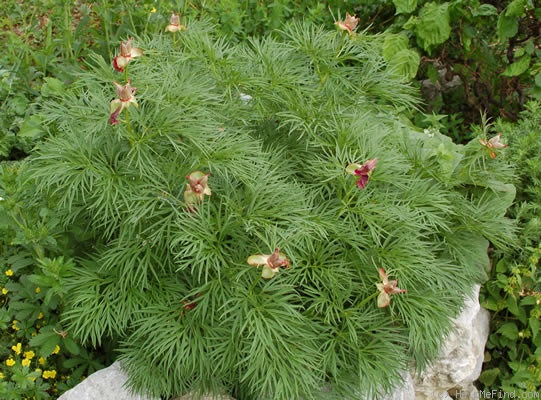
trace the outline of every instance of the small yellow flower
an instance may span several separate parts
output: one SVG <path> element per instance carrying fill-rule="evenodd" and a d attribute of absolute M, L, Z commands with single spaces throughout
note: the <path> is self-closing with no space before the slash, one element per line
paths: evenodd
<path fill-rule="evenodd" d="M 41 311 L 38 315 L 38 319 L 42 319 L 44 316 L 44 315 Z"/>
<path fill-rule="evenodd" d="M 52 352 L 52 354 L 58 354 L 60 350 L 60 346 L 58 345 L 57 344 Z"/>
<path fill-rule="evenodd" d="M 31 350 L 30 351 L 24 352 L 24 356 L 25 358 L 30 360 L 35 356 L 35 352 Z"/>
<path fill-rule="evenodd" d="M 44 370 L 42 376 L 44 379 L 48 379 L 50 378 L 54 379 L 56 376 L 56 371 L 54 370 Z"/>
<path fill-rule="evenodd" d="M 16 363 L 14 359 L 10 358 L 5 361 L 5 362 L 8 367 L 12 367 Z"/>
<path fill-rule="evenodd" d="M 3 379 L 4 377 L 4 375 L 1 371 L 0 373 L 0 379 Z"/>
<path fill-rule="evenodd" d="M 39 294 L 41 291 L 40 287 L 36 287 L 35 292 L 37 294 Z"/>
<path fill-rule="evenodd" d="M 156 11 L 157 11 L 155 7 L 153 7 L 150 12 L 152 13 L 156 13 Z"/>
<path fill-rule="evenodd" d="M 23 359 L 21 362 L 22 366 L 27 367 L 30 365 L 31 361 L 30 359 Z"/>
<path fill-rule="evenodd" d="M 8 276 L 13 276 L 13 270 L 9 269 L 6 271 L 5 270 L 5 275 Z"/>
<path fill-rule="evenodd" d="M 15 345 L 14 345 L 11 347 L 14 352 L 18 355 L 21 353 L 21 349 L 22 345 L 20 342 Z"/>
<path fill-rule="evenodd" d="M 38 363 L 43 366 L 43 364 L 44 366 L 46 362 L 46 358 L 42 357 L 41 356 L 38 360 Z"/>
<path fill-rule="evenodd" d="M 5 295 L 8 293 L 8 289 L 4 288 L 2 288 L 2 294 Z"/>
<path fill-rule="evenodd" d="M 13 320 L 12 324 L 12 328 L 13 330 L 18 331 L 20 328 L 17 326 L 18 322 L 17 320 Z"/>

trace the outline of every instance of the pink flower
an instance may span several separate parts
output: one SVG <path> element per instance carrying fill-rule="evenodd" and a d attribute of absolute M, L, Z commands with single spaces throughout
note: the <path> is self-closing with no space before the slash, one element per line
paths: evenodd
<path fill-rule="evenodd" d="M 166 32 L 172 32 L 183 31 L 187 29 L 184 25 L 180 24 L 180 15 L 176 15 L 173 10 L 170 18 L 170 22 L 165 29 Z"/>
<path fill-rule="evenodd" d="M 497 135 L 488 140 L 484 139 L 479 139 L 479 141 L 481 145 L 486 147 L 489 151 L 490 157 L 494 159 L 496 156 L 496 152 L 492 150 L 495 149 L 493 150 L 501 149 L 507 147 L 507 144 L 501 143 L 500 141 L 501 137 L 501 133 L 498 133 Z"/>
<path fill-rule="evenodd" d="M 139 48 L 132 47 L 131 43 L 134 37 L 131 37 L 127 42 L 121 42 L 120 47 L 120 54 L 116 56 L 113 60 L 113 67 L 118 71 L 123 73 L 124 69 L 132 59 L 143 55 L 143 51 Z"/>
<path fill-rule="evenodd" d="M 375 169 L 378 158 L 374 158 L 376 159 L 371 159 L 362 164 L 353 163 L 348 165 L 346 168 L 346 172 L 352 175 L 358 176 L 356 183 L 359 189 L 364 189 L 368 182 L 373 170 Z"/>
<path fill-rule="evenodd" d="M 336 21 L 335 24 L 342 30 L 344 30 L 352 34 L 359 22 L 359 18 L 356 17 L 356 15 L 352 16 L 348 13 L 346 13 L 346 17 L 344 21 Z"/>
<path fill-rule="evenodd" d="M 118 124 L 118 115 L 125 109 L 129 108 L 130 105 L 138 106 L 137 102 L 134 95 L 136 88 L 132 88 L 130 84 L 129 78 L 126 85 L 121 85 L 116 82 L 114 82 L 117 89 L 117 96 L 119 97 L 111 101 L 110 106 L 110 122 L 112 126 Z"/>
<path fill-rule="evenodd" d="M 252 255 L 247 259 L 247 263 L 252 266 L 263 266 L 262 274 L 262 278 L 267 279 L 271 279 L 279 272 L 280 268 L 285 268 L 289 269 L 290 267 L 289 261 L 284 254 L 280 252 L 279 248 L 276 248 L 274 253 L 270 255 Z"/>
<path fill-rule="evenodd" d="M 186 188 L 184 194 L 184 199 L 185 203 L 189 210 L 195 210 L 195 206 L 203 201 L 205 195 L 211 195 L 211 190 L 208 184 L 208 180 L 210 173 L 206 174 L 200 171 L 194 171 L 189 175 L 185 177 L 190 181 L 186 184 Z"/>
<path fill-rule="evenodd" d="M 389 306 L 391 300 L 390 295 L 395 294 L 402 293 L 406 293 L 406 290 L 401 289 L 397 287 L 398 280 L 389 281 L 386 273 L 384 269 L 380 267 L 379 271 L 379 275 L 382 281 L 381 283 L 376 283 L 376 286 L 380 292 L 377 301 L 378 307 L 383 308 Z"/>

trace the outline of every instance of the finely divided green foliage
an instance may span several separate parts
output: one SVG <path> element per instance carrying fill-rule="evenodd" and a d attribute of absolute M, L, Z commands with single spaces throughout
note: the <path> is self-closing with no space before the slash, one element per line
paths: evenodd
<path fill-rule="evenodd" d="M 485 277 L 487 240 L 511 241 L 514 227 L 502 216 L 512 200 L 512 189 L 504 184 L 512 174 L 499 157 L 492 161 L 478 141 L 460 147 L 437 133 L 432 137 L 417 131 L 399 112 L 416 107 L 414 91 L 386 65 L 379 49 L 385 37 L 363 35 L 351 37 L 308 25 L 291 24 L 275 38 L 268 37 L 234 45 L 209 33 L 213 27 L 193 22 L 183 35 L 136 39 L 146 54 L 128 65 L 139 106 L 121 114 L 119 126 L 108 126 L 108 101 L 115 95 L 112 80 L 123 81 L 98 57 L 62 97 L 42 104 L 43 119 L 52 134 L 28 164 L 27 175 L 56 206 L 59 220 L 67 227 L 79 226 L 91 233 L 93 247 L 81 257 L 69 280 L 65 321 L 73 335 L 93 345 L 119 338 L 121 355 L 133 389 L 171 397 L 193 389 L 201 392 L 227 390 L 239 399 L 344 398 L 375 397 L 401 383 L 401 373 L 414 364 L 421 370 L 437 354 L 441 340 L 473 286 Z M 292 265 L 267 282 L 245 259 L 252 254 L 271 254 L 279 246 Z M 195 170 L 210 172 L 209 183 L 212 193 L 194 210 L 187 210 L 183 197 L 188 175 Z M 393 297 L 389 308 L 378 309 L 375 298 L 380 266 L 408 292 Z M 377 157 L 379 161 L 365 190 L 359 190 L 344 168 L 351 162 L 361 163 Z"/>

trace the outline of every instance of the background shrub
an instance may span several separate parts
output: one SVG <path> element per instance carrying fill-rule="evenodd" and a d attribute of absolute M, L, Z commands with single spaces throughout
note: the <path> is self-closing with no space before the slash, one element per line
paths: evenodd
<path fill-rule="evenodd" d="M 495 262 L 490 281 L 486 283 L 482 304 L 486 308 L 492 311 L 491 333 L 487 345 L 487 355 L 484 370 L 480 378 L 481 383 L 487 387 L 499 387 L 506 392 L 527 393 L 539 391 L 541 379 L 540 357 L 541 339 L 540 328 L 541 306 L 541 277 L 539 273 L 541 250 L 540 210 L 541 200 L 541 165 L 539 159 L 541 132 L 541 109 L 539 102 L 531 102 L 518 124 L 500 122 L 494 127 L 509 138 L 510 148 L 507 155 L 517 167 L 517 200 L 509 211 L 509 215 L 517 220 L 521 229 L 519 237 L 520 247 L 510 252 L 495 253 Z"/>

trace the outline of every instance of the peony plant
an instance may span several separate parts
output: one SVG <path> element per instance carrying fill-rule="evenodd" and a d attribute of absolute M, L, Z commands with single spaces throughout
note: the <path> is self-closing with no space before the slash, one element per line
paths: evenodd
<path fill-rule="evenodd" d="M 97 55 L 78 81 L 63 95 L 42 102 L 42 120 L 52 136 L 26 165 L 25 175 L 54 208 L 59 222 L 66 229 L 86 232 L 66 287 L 62 330 L 88 345 L 115 344 L 134 391 L 169 397 L 191 392 L 229 393 L 238 399 L 378 398 L 401 383 L 402 372 L 414 367 L 423 370 L 438 353 L 441 341 L 474 285 L 486 279 L 488 242 L 503 248 L 514 236 L 514 225 L 503 216 L 514 197 L 514 187 L 507 183 L 513 174 L 503 157 L 493 158 L 485 149 L 506 151 L 483 137 L 461 146 L 437 132 L 424 133 L 409 121 L 417 106 L 416 90 L 385 64 L 381 49 L 384 36 L 344 35 L 340 31 L 298 23 L 288 25 L 274 36 L 233 44 L 219 37 L 208 23 L 191 22 L 174 37 L 166 33 L 136 40 L 146 54 L 131 64 L 125 85 L 117 84 L 118 98 L 110 102 L 111 82 L 115 81 L 114 67 Z M 137 108 L 127 107 L 135 102 L 132 84 L 137 87 Z M 342 23 L 355 30 L 354 16 Z M 129 115 L 123 121 L 117 117 L 125 108 Z"/>

